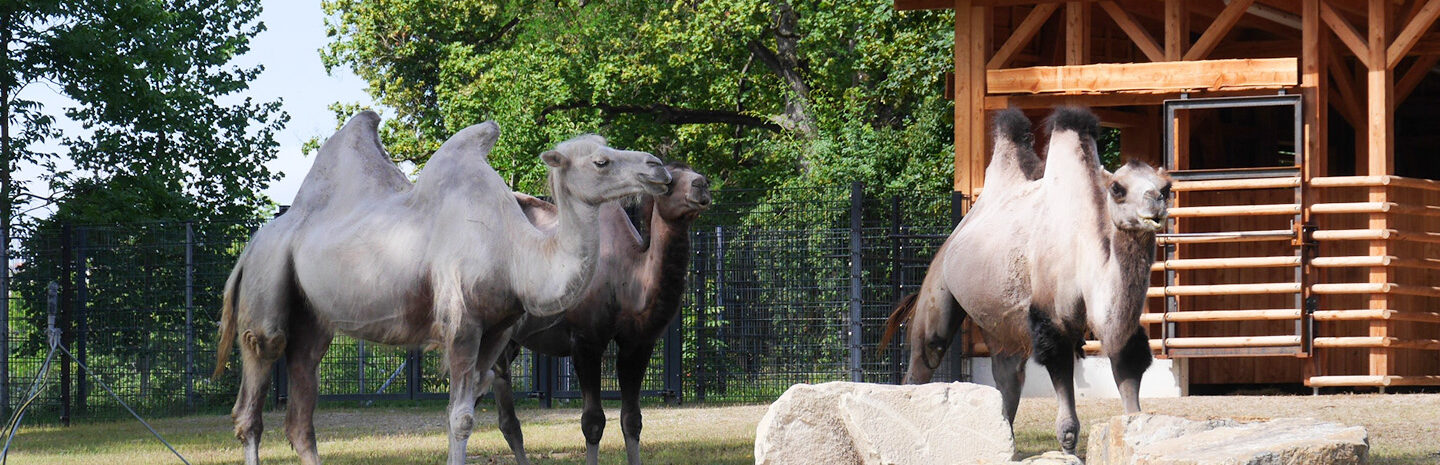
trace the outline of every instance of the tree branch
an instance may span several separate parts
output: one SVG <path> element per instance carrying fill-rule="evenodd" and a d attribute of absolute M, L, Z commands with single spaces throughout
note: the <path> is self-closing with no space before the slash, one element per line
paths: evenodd
<path fill-rule="evenodd" d="M 781 126 L 766 119 L 725 110 L 687 109 L 664 104 L 638 105 L 624 105 L 579 101 L 574 101 L 548 106 L 540 112 L 539 122 L 543 124 L 549 114 L 559 111 L 579 109 L 596 109 L 609 114 L 648 114 L 653 116 L 658 123 L 675 125 L 698 124 L 731 124 L 739 126 L 755 127 L 775 132 L 781 132 Z"/>

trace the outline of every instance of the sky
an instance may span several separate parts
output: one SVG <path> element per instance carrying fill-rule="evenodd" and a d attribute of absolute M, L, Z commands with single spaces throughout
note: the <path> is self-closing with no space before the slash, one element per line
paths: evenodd
<path fill-rule="evenodd" d="M 279 145 L 277 157 L 265 165 L 273 172 L 282 173 L 282 177 L 267 188 L 263 193 L 280 205 L 290 205 L 314 158 L 302 155 L 301 146 L 313 137 L 326 138 L 336 130 L 337 122 L 327 106 L 335 102 L 371 104 L 372 100 L 365 92 L 366 84 L 346 67 L 337 68 L 328 74 L 321 62 L 319 51 L 326 43 L 324 20 L 319 1 L 263 0 L 260 19 L 268 28 L 252 39 L 250 52 L 234 60 L 231 64 L 243 67 L 264 66 L 264 70 L 245 92 L 221 98 L 221 102 L 238 101 L 248 97 L 260 101 L 282 100 L 282 109 L 291 119 L 275 139 Z M 41 83 L 23 89 L 22 97 L 42 102 L 51 114 L 59 115 L 60 109 L 74 104 L 48 84 Z M 79 125 L 62 117 L 56 123 L 56 128 L 68 133 L 84 131 Z M 29 166 L 18 171 L 17 179 L 39 179 L 39 167 Z M 56 140 L 39 145 L 40 150 L 64 152 Z M 28 213 L 42 218 L 53 212 L 53 204 Z M 49 194 L 42 183 L 34 182 L 30 187 L 40 194 Z M 59 160 L 58 166 L 61 170 L 73 167 L 66 160 Z"/>
<path fill-rule="evenodd" d="M 259 101 L 282 99 L 283 110 L 290 115 L 290 121 L 276 137 L 279 147 L 277 158 L 266 165 L 271 171 L 283 173 L 283 177 L 270 185 L 265 194 L 280 205 L 290 205 L 314 158 L 302 155 L 300 147 L 312 137 L 326 138 L 336 130 L 337 121 L 327 107 L 334 102 L 371 104 L 372 100 L 365 92 L 366 83 L 346 68 L 337 68 L 327 75 L 318 51 L 326 44 L 324 17 L 318 1 L 264 0 L 260 19 L 268 28 L 253 39 L 251 51 L 234 62 L 242 66 L 264 65 L 265 69 L 251 85 L 247 95 Z"/>

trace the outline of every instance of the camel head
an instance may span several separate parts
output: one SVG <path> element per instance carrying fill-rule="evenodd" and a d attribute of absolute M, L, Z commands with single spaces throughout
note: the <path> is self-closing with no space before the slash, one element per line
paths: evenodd
<path fill-rule="evenodd" d="M 683 220 L 692 221 L 702 212 L 710 207 L 712 199 L 709 189 L 710 184 L 708 178 L 694 171 L 689 166 L 676 162 L 672 162 L 666 166 L 672 177 L 668 191 L 655 196 L 655 207 L 658 214 L 666 220 Z"/>
<path fill-rule="evenodd" d="M 557 145 L 555 149 L 542 154 L 541 158 L 550 169 L 551 190 L 556 199 L 574 198 L 585 204 L 597 206 L 605 202 L 643 193 L 658 194 L 664 192 L 671 181 L 671 177 L 658 158 L 645 152 L 618 150 L 607 146 L 604 137 L 589 134 L 577 137 Z"/>
<path fill-rule="evenodd" d="M 1145 163 L 1135 160 L 1131 160 L 1108 177 L 1109 208 L 1112 220 L 1117 228 L 1128 231 L 1155 232 L 1163 230 L 1167 214 L 1167 204 L 1171 190 L 1171 178 L 1161 169 L 1156 169 Z"/>

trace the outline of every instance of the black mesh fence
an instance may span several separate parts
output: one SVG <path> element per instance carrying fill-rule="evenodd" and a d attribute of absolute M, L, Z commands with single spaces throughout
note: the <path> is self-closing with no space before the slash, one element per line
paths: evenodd
<path fill-rule="evenodd" d="M 682 315 L 658 343 L 643 388 L 644 395 L 675 402 L 760 402 L 773 400 L 792 384 L 844 380 L 898 383 L 906 362 L 900 346 L 877 347 L 886 319 L 899 297 L 918 289 L 930 259 L 954 224 L 949 194 L 867 198 L 859 185 L 828 188 L 717 191 L 715 205 L 691 227 L 693 254 Z M 113 398 L 95 384 L 97 378 L 144 415 L 167 415 L 228 409 L 237 390 L 239 371 L 233 366 L 214 380 L 216 334 L 224 283 L 239 252 L 259 221 L 214 223 L 163 222 L 110 225 L 69 225 L 11 238 L 12 271 L 0 358 L 0 403 L 6 416 L 31 396 L 32 385 L 48 352 L 46 333 L 48 309 L 53 305 L 64 344 L 76 357 L 57 356 L 29 407 L 27 418 L 45 422 L 110 418 L 126 415 Z M 320 392 L 324 399 L 362 400 L 444 398 L 448 383 L 439 354 L 360 341 L 337 335 L 320 368 Z M 579 387 L 569 360 L 534 356 L 525 350 L 511 369 L 516 397 L 539 399 L 544 406 L 554 399 L 579 398 Z M 961 356 L 941 369 L 936 380 L 967 378 Z M 605 363 L 603 389 L 615 392 L 613 344 Z M 273 400 L 284 401 L 284 369 L 276 367 Z M 50 297 L 46 288 L 53 282 L 58 290 Z"/>

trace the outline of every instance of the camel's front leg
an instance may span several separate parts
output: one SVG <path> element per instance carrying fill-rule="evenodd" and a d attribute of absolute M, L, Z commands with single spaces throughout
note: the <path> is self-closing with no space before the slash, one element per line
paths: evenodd
<path fill-rule="evenodd" d="M 1152 355 L 1149 345 L 1148 335 L 1143 327 L 1139 327 L 1125 342 L 1118 351 L 1113 351 L 1110 356 L 1113 373 L 1126 413 L 1137 413 L 1141 411 L 1139 401 L 1139 392 L 1143 374 L 1148 368 L 1152 362 Z"/>
<path fill-rule="evenodd" d="M 1033 354 L 1036 361 L 1047 369 L 1057 396 L 1057 418 L 1056 432 L 1063 451 L 1069 454 L 1075 454 L 1078 441 L 1079 423 L 1075 408 L 1073 378 L 1075 359 L 1079 346 L 1079 336 L 1064 332 L 1055 325 L 1050 312 L 1037 308 L 1032 308 L 1029 315 Z"/>
<path fill-rule="evenodd" d="M 640 465 L 640 435 L 642 427 L 642 416 L 640 408 L 639 397 L 645 374 L 653 352 L 654 340 L 638 342 L 632 346 L 625 344 L 620 349 L 617 361 L 617 372 L 622 401 L 621 418 L 622 431 L 624 436 L 628 465 Z"/>
<path fill-rule="evenodd" d="M 511 378 L 511 365 L 519 353 L 519 344 L 509 342 L 494 366 L 496 375 L 492 390 L 494 391 L 499 428 L 516 458 L 516 462 L 520 465 L 528 465 L 529 461 L 525 453 L 523 433 L 515 410 Z"/>
<path fill-rule="evenodd" d="M 489 365 L 479 366 L 481 341 L 484 331 L 476 325 L 457 330 L 447 347 L 448 367 L 450 379 L 450 399 L 447 407 L 449 447 L 447 465 L 464 465 L 466 458 L 466 446 L 474 424 L 474 409 L 476 400 L 482 391 L 482 373 L 489 373 Z"/>
<path fill-rule="evenodd" d="M 598 464 L 599 444 L 601 440 L 606 420 L 601 401 L 601 362 L 605 344 L 590 344 L 577 342 L 572 353 L 572 360 L 581 388 L 583 402 L 581 424 L 586 443 L 586 464 L 591 465 Z"/>

